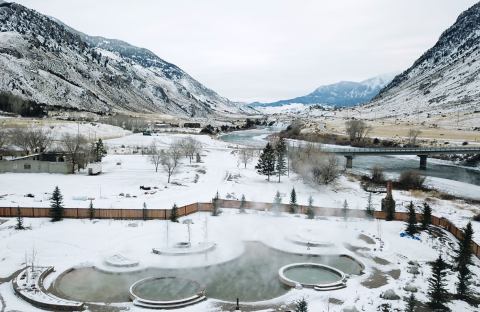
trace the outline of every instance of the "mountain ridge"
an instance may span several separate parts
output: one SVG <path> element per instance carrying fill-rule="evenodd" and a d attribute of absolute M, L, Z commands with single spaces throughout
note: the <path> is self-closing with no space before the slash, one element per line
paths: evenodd
<path fill-rule="evenodd" d="M 348 107 L 357 105 L 368 102 L 370 100 L 393 78 L 393 74 L 387 74 L 367 79 L 360 82 L 348 81 L 340 81 L 336 83 L 321 86 L 317 88 L 312 92 L 304 96 L 297 97 L 290 99 L 266 103 L 255 102 L 255 103 L 250 104 L 256 107 L 277 107 L 292 104 L 317 105 L 323 105 L 339 107 Z"/>
<path fill-rule="evenodd" d="M 85 110 L 100 113 L 119 111 L 168 114 L 185 117 L 207 117 L 213 114 L 248 114 L 251 109 L 222 97 L 193 78 L 177 66 L 162 59 L 148 49 L 136 47 L 121 40 L 90 36 L 75 30 L 55 18 L 51 18 L 16 3 L 4 2 L 0 4 L 0 41 L 2 45 L 0 52 L 0 69 L 4 73 L 0 79 L 0 92 L 49 107 L 60 107 Z"/>
<path fill-rule="evenodd" d="M 455 23 L 443 32 L 434 46 L 421 55 L 410 67 L 396 77 L 380 91 L 378 95 L 369 103 L 363 106 L 363 109 L 378 112 L 377 116 L 391 116 L 408 115 L 413 113 L 436 114 L 443 114 L 447 112 L 463 110 L 469 112 L 479 109 L 480 93 L 480 45 L 480 2 L 460 14 Z"/>

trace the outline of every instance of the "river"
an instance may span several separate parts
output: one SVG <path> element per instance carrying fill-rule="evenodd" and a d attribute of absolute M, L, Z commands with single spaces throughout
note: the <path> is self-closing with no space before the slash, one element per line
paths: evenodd
<path fill-rule="evenodd" d="M 369 172 L 373 166 L 378 165 L 382 167 L 388 176 L 397 176 L 402 172 L 408 170 L 416 170 L 419 168 L 419 158 L 415 156 L 359 156 L 354 158 L 353 163 L 353 170 L 364 172 Z M 431 177 L 447 180 L 461 182 L 473 185 L 480 186 L 480 170 L 477 168 L 472 168 L 443 163 L 440 161 L 430 158 L 428 160 L 427 171 L 418 170 L 422 174 Z M 219 139 L 230 143 L 257 147 L 264 146 L 268 136 L 281 130 L 280 128 L 275 128 L 269 127 L 250 130 L 238 131 L 233 132 L 220 136 Z"/>

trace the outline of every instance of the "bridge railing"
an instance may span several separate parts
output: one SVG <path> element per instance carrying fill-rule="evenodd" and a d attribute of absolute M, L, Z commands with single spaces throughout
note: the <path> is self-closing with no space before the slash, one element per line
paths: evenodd
<path fill-rule="evenodd" d="M 450 147 L 446 148 L 438 147 L 432 147 L 410 148 L 358 148 L 354 147 L 350 148 L 334 148 L 322 147 L 321 150 L 326 152 L 339 154 L 343 154 L 358 153 L 358 154 L 365 153 L 410 153 L 421 154 L 422 152 L 433 153 L 431 152 L 449 153 L 462 152 L 460 153 L 469 152 L 476 153 L 480 153 L 480 147 Z"/>

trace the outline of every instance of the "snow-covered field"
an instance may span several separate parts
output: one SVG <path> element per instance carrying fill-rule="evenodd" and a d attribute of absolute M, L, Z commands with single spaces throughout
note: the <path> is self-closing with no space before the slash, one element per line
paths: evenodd
<path fill-rule="evenodd" d="M 200 243 L 208 235 L 208 239 L 218 244 L 206 263 L 202 255 L 175 257 L 154 255 L 151 248 L 166 247 L 166 221 L 65 220 L 54 224 L 45 219 L 28 219 L 24 222 L 32 229 L 24 231 L 14 231 L 15 220 L 11 219 L 0 225 L 0 281 L 22 267 L 26 256 L 35 248 L 39 265 L 55 266 L 56 271 L 46 282 L 51 283 L 59 274 L 72 267 L 91 266 L 107 269 L 103 261 L 116 254 L 140 263 L 138 269 L 149 267 L 188 267 L 195 263 L 210 265 L 238 258 L 243 252 L 242 241 L 260 241 L 273 248 L 289 252 L 329 254 L 349 254 L 365 264 L 365 275 L 350 278 L 346 289 L 327 292 L 317 292 L 309 290 L 292 290 L 278 299 L 271 301 L 272 305 L 287 303 L 306 296 L 313 312 L 326 310 L 328 298 L 338 299 L 339 305 L 330 304 L 330 312 L 354 306 L 360 311 L 376 311 L 376 306 L 381 303 L 380 294 L 390 288 L 402 297 L 408 294 L 403 288 L 407 283 L 419 287 L 418 299 L 425 302 L 426 278 L 431 273 L 425 262 L 433 260 L 440 253 L 449 255 L 450 249 L 426 234 L 421 234 L 421 242 L 398 236 L 405 226 L 402 222 L 328 219 L 307 220 L 303 217 L 286 216 L 277 217 L 265 212 L 251 212 L 242 216 L 235 210 L 225 210 L 221 217 L 211 217 L 202 212 L 186 217 L 193 220 L 192 243 Z M 173 183 L 168 184 L 166 174 L 160 170 L 156 172 L 148 157 L 140 154 L 123 154 L 147 146 L 155 140 L 158 146 L 165 148 L 174 140 L 188 136 L 184 134 L 160 134 L 155 136 L 131 135 L 106 141 L 110 154 L 103 160 L 103 173 L 98 176 L 88 176 L 83 172 L 73 175 L 35 174 L 0 174 L 0 206 L 48 207 L 50 195 L 56 185 L 60 186 L 66 207 L 88 207 L 91 198 L 96 208 L 142 208 L 144 202 L 150 208 L 169 208 L 175 203 L 180 205 L 211 200 L 217 190 L 222 198 L 240 198 L 243 193 L 249 201 L 272 202 L 277 189 L 282 194 L 284 203 L 288 202 L 291 189 L 295 186 L 299 204 L 306 204 L 311 195 L 316 206 L 341 208 L 345 199 L 351 209 L 365 209 L 368 195 L 355 180 L 343 175 L 334 186 L 317 186 L 306 183 L 293 173 L 277 184 L 275 176 L 268 182 L 254 171 L 255 160 L 245 168 L 238 161 L 233 148 L 227 143 L 215 140 L 207 136 L 193 135 L 204 147 L 201 163 L 190 162 L 184 157 L 179 172 L 173 176 Z M 426 194 L 394 191 L 394 197 L 401 210 L 411 200 L 420 205 L 425 200 L 429 200 L 435 215 L 444 216 L 463 227 L 479 209 L 462 201 L 451 201 L 429 198 Z M 14 296 L 9 282 L 0 285 L 0 293 L 7 306 L 7 310 L 38 311 Z M 305 246 L 296 245 L 286 238 L 300 233 L 314 240 L 327 240 L 334 243 L 334 247 L 317 247 L 307 250 Z M 187 239 L 187 225 L 170 223 L 170 245 Z M 216 311 L 217 301 L 210 299 L 183 311 Z M 408 259 L 420 262 L 420 275 L 415 279 L 407 271 Z M 475 311 L 473 307 L 454 301 L 451 305 L 454 311 Z M 373 194 L 373 202 L 376 209 L 380 209 L 381 194 Z M 377 242 L 372 245 L 357 237 L 363 233 Z M 480 242 L 480 225 L 474 222 L 475 239 Z M 386 279 L 387 284 L 374 288 L 370 285 Z M 390 301 L 394 307 L 403 308 L 403 301 Z M 120 304 L 134 311 L 141 310 L 130 304 Z M 453 293 L 455 278 L 451 276 L 449 286 Z M 151 186 L 151 191 L 141 191 L 139 186 Z M 380 241 L 375 237 L 381 238 L 385 245 L 382 252 L 379 248 Z M 475 271 L 480 274 L 480 262 L 476 260 Z M 449 240 L 454 240 L 449 234 L 444 233 Z M 25 197 L 29 192 L 35 198 Z"/>
<path fill-rule="evenodd" d="M 277 216 L 263 212 L 251 212 L 242 215 L 235 210 L 225 209 L 221 217 L 213 217 L 205 213 L 199 213 L 186 217 L 193 220 L 192 228 L 192 244 L 203 241 L 207 229 L 208 239 L 217 242 L 217 247 L 207 258 L 203 255 L 183 256 L 161 256 L 151 253 L 152 248 L 166 245 L 166 221 L 135 221 L 136 227 L 131 227 L 132 221 L 114 221 L 66 220 L 54 224 L 45 219 L 30 219 L 26 221 L 32 230 L 16 231 L 12 228 L 16 221 L 12 219 L 0 226 L 0 246 L 2 253 L 0 276 L 6 276 L 20 268 L 34 248 L 38 265 L 54 265 L 57 271 L 47 279 L 47 287 L 59 274 L 72 267 L 93 266 L 114 271 L 119 269 L 106 267 L 103 260 L 114 254 L 120 254 L 130 259 L 137 259 L 141 263 L 139 269 L 150 267 L 177 268 L 190 267 L 194 264 L 204 266 L 227 261 L 241 256 L 243 249 L 242 241 L 259 241 L 270 247 L 292 253 L 317 254 L 348 254 L 365 265 L 365 275 L 350 277 L 346 289 L 327 292 L 317 292 L 310 290 L 292 290 L 279 298 L 266 302 L 272 305 L 291 302 L 302 297 L 307 298 L 312 311 L 321 311 L 326 308 L 328 298 L 335 298 L 341 303 L 330 308 L 337 309 L 354 306 L 360 311 L 375 311 L 377 305 L 381 303 L 380 294 L 391 288 L 401 297 L 408 296 L 408 292 L 402 289 L 408 284 L 416 286 L 420 291 L 415 294 L 419 300 L 426 301 L 425 293 L 426 289 L 425 277 L 429 276 L 429 266 L 425 263 L 436 258 L 439 252 L 446 256 L 451 253 L 448 246 L 424 233 L 419 241 L 398 236 L 405 226 L 402 222 L 369 221 L 353 219 L 346 222 L 337 218 L 310 220 L 289 215 Z M 307 237 L 328 239 L 335 246 L 307 248 L 293 243 L 287 238 L 299 233 Z M 27 305 L 14 296 L 9 283 L 0 284 L 0 290 L 8 309 L 25 309 Z M 169 223 L 170 245 L 187 239 L 187 225 Z M 211 299 L 204 303 L 185 309 L 185 311 L 215 311 L 217 300 Z M 407 271 L 409 259 L 420 263 L 420 274 L 416 278 Z M 383 300 L 399 308 L 403 308 L 404 302 L 400 300 Z M 129 303 L 119 305 L 128 307 L 133 311 L 142 311 Z M 463 304 L 454 302 L 450 305 L 455 312 Z M 475 273 L 480 274 L 479 261 L 475 260 Z M 373 243 L 359 237 L 362 233 L 372 239 Z M 465 306 L 463 311 L 476 311 L 471 307 Z M 452 275 L 450 286 L 452 292 L 454 279 Z M 454 240 L 450 235 L 446 234 L 447 240 Z M 384 248 L 380 249 L 380 241 L 384 242 Z M 27 311 L 38 311 L 29 306 Z"/>

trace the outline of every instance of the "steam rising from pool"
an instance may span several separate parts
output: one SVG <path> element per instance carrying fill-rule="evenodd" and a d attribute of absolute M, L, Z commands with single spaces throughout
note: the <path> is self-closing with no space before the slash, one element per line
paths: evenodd
<path fill-rule="evenodd" d="M 167 269 L 151 268 L 143 271 L 130 273 L 112 274 L 102 272 L 93 268 L 75 269 L 61 276 L 55 283 L 53 291 L 64 297 L 81 301 L 102 302 L 124 302 L 129 301 L 129 288 L 134 282 L 147 277 L 158 277 L 162 276 L 177 277 L 196 281 L 206 288 L 206 297 L 229 301 L 234 301 L 237 297 L 244 301 L 258 301 L 271 299 L 285 294 L 288 290 L 278 279 L 278 270 L 289 263 L 304 262 L 318 263 L 331 266 L 340 270 L 347 274 L 361 274 L 362 266 L 350 257 L 342 256 L 319 256 L 290 254 L 272 249 L 259 242 L 245 242 L 245 253 L 240 257 L 229 262 L 212 266 L 182 269 Z"/>

